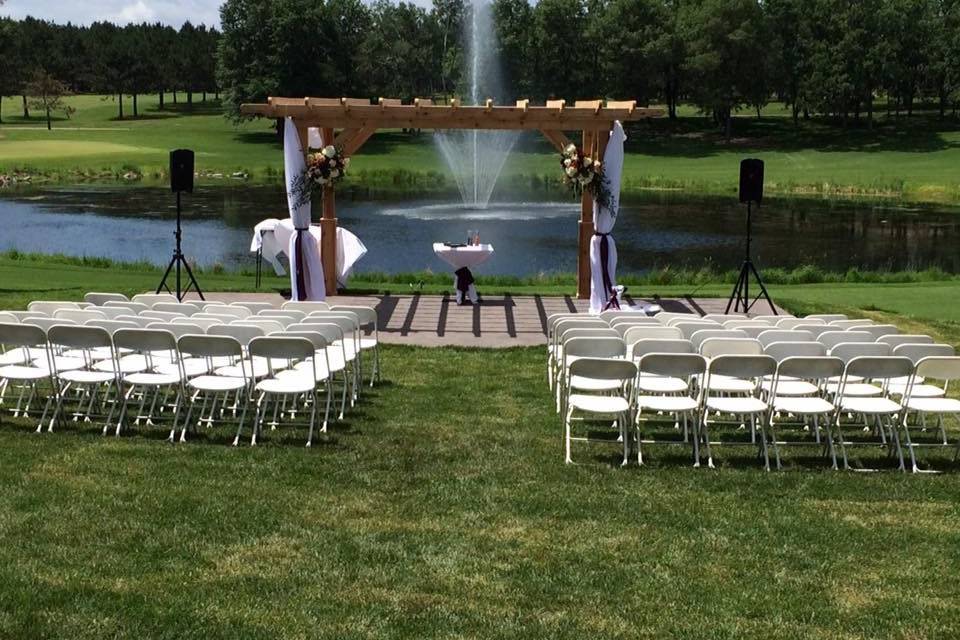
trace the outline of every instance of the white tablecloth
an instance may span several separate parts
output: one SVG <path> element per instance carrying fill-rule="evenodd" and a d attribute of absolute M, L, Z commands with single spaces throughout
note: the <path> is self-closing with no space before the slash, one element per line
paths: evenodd
<path fill-rule="evenodd" d="M 251 243 L 250 251 L 255 252 L 262 249 L 262 255 L 273 267 L 277 275 L 285 275 L 285 270 L 279 259 L 280 255 L 287 255 L 290 239 L 294 231 L 291 220 L 268 219 L 258 223 L 255 227 Z M 340 286 L 345 286 L 354 266 L 366 253 L 366 248 L 356 235 L 338 225 L 337 230 L 337 279 Z M 316 239 L 319 248 L 322 235 L 320 225 L 311 225 L 309 232 Z"/>
<path fill-rule="evenodd" d="M 433 250 L 438 257 L 452 267 L 455 271 L 464 267 L 471 268 L 483 263 L 495 252 L 492 244 L 485 244 L 457 247 L 451 247 L 439 242 L 433 244 Z M 475 287 L 471 283 L 467 293 L 471 302 L 475 303 L 479 300 Z M 454 281 L 458 305 L 462 303 L 463 292 L 456 288 L 456 275 Z"/>

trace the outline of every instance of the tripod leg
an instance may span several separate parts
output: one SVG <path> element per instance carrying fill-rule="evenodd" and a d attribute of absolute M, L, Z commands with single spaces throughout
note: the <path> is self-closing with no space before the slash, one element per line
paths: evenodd
<path fill-rule="evenodd" d="M 161 293 L 161 290 L 164 289 L 169 293 L 171 292 L 169 288 L 166 283 L 166 281 L 174 265 L 177 261 L 177 257 L 176 254 L 169 264 L 156 290 L 157 294 Z"/>
<path fill-rule="evenodd" d="M 760 288 L 761 292 L 757 299 L 758 300 L 762 297 L 767 301 L 774 315 L 778 315 L 775 307 L 762 280 L 759 272 L 751 262 L 749 266 Z"/>
<path fill-rule="evenodd" d="M 189 265 L 185 259 L 181 257 L 182 262 L 185 269 L 189 278 L 190 282 L 198 294 L 201 300 L 205 302 L 205 298 L 191 270 Z"/>
<path fill-rule="evenodd" d="M 729 313 L 731 305 L 734 307 L 734 312 L 739 312 L 741 304 L 743 305 L 745 312 L 747 307 L 747 303 L 744 296 L 748 271 L 747 264 L 744 263 L 728 302 L 725 313 Z"/>

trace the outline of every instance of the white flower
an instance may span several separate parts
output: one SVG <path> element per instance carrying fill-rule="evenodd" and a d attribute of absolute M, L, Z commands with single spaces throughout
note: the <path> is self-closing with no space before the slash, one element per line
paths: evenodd
<path fill-rule="evenodd" d="M 339 170 L 335 169 L 332 169 L 330 173 L 330 177 L 333 178 L 337 178 L 340 174 Z"/>
<path fill-rule="evenodd" d="M 571 143 L 569 144 L 568 144 L 564 151 L 564 153 L 571 156 L 576 154 L 577 150 L 575 144 Z"/>
<path fill-rule="evenodd" d="M 589 157 L 585 157 L 583 161 L 583 163 L 585 167 L 590 167 L 592 163 L 593 165 L 593 160 Z"/>
<path fill-rule="evenodd" d="M 350 162 L 350 158 L 348 157 L 347 157 L 342 160 L 342 164 L 344 167 L 348 166 Z"/>
<path fill-rule="evenodd" d="M 563 161 L 563 165 L 568 168 L 571 164 L 571 159 L 568 158 Z"/>
<path fill-rule="evenodd" d="M 334 146 L 328 144 L 322 151 L 323 155 L 328 158 L 333 158 L 336 154 L 336 150 Z"/>
<path fill-rule="evenodd" d="M 600 161 L 596 161 L 593 165 L 593 167 L 594 171 L 599 172 L 601 169 L 601 163 Z"/>
<path fill-rule="evenodd" d="M 577 171 L 576 168 L 572 167 L 568 167 L 566 170 L 566 175 L 572 178 L 577 175 Z"/>
<path fill-rule="evenodd" d="M 331 167 L 335 167 L 337 166 L 337 162 L 336 159 L 332 159 L 334 158 L 330 159 L 329 164 Z"/>

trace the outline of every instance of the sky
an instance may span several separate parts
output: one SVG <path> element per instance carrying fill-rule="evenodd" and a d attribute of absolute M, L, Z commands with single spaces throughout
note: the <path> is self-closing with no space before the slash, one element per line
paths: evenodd
<path fill-rule="evenodd" d="M 7 0 L 0 8 L 0 16 L 22 18 L 28 15 L 60 23 L 88 24 L 95 21 L 109 21 L 121 24 L 133 22 L 161 22 L 177 27 L 187 20 L 195 24 L 219 25 L 219 8 L 223 0 Z M 413 0 L 417 5 L 430 6 L 430 0 Z"/>

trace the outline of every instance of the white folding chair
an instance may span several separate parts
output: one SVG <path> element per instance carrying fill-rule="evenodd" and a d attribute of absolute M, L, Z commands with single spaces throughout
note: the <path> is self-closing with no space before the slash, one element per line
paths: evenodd
<path fill-rule="evenodd" d="M 589 418 L 594 419 L 609 417 L 615 418 L 626 452 L 629 446 L 629 416 L 633 395 L 632 384 L 637 374 L 637 367 L 633 362 L 622 359 L 592 358 L 585 357 L 573 361 L 569 368 L 569 376 L 599 387 L 614 387 L 620 391 L 614 392 L 606 391 L 598 394 L 584 393 L 573 393 L 567 399 L 567 407 L 564 420 L 565 444 L 565 461 L 568 465 L 573 462 L 571 455 L 571 441 L 592 441 L 590 437 L 573 437 L 571 423 Z"/>
<path fill-rule="evenodd" d="M 359 390 L 361 383 L 362 362 L 361 350 L 359 346 L 360 330 L 359 320 L 356 314 L 346 311 L 335 312 L 331 311 L 316 311 L 311 313 L 300 323 L 334 323 L 342 330 L 342 337 L 339 343 L 335 341 L 331 346 L 335 347 L 342 344 L 346 364 L 351 375 L 351 390 L 350 404 L 352 408 L 359 397 Z"/>
<path fill-rule="evenodd" d="M 20 322 L 19 318 L 15 314 L 8 312 L 0 311 L 0 322 L 10 324 L 19 324 Z"/>
<path fill-rule="evenodd" d="M 308 314 L 302 311 L 291 309 L 276 310 L 272 309 L 258 312 L 256 318 L 263 318 L 274 319 L 287 325 L 296 322 L 301 322 L 306 318 Z"/>
<path fill-rule="evenodd" d="M 960 358 L 953 356 L 932 356 L 921 359 L 916 365 L 915 376 L 920 379 L 943 382 L 943 396 L 933 396 L 915 397 L 913 393 L 907 393 L 902 400 L 904 407 L 903 419 L 898 426 L 902 429 L 904 444 L 909 451 L 913 473 L 923 472 L 917 462 L 915 449 L 921 447 L 948 447 L 949 443 L 943 423 L 944 416 L 960 416 L 960 399 L 945 397 L 949 383 L 960 379 Z M 923 426 L 927 416 L 933 416 L 937 418 L 941 441 L 925 442 L 915 440 L 910 433 L 909 417 L 911 412 L 920 417 Z M 900 454 L 900 469 L 905 471 L 905 463 L 901 449 Z M 954 460 L 960 455 L 960 439 L 958 439 Z"/>
<path fill-rule="evenodd" d="M 136 315 L 144 311 L 150 310 L 150 307 L 146 304 L 134 301 L 130 301 L 124 302 L 125 301 L 108 300 L 101 306 L 109 308 L 123 309 L 130 313 L 128 315 Z"/>
<path fill-rule="evenodd" d="M 141 328 L 146 328 L 147 325 L 157 321 L 156 319 L 137 315 L 118 315 L 113 320 L 136 324 Z"/>
<path fill-rule="evenodd" d="M 178 313 L 184 316 L 192 316 L 203 311 L 198 304 L 182 302 L 169 302 L 161 301 L 153 303 L 151 309 L 154 311 L 158 311 L 172 313 Z"/>
<path fill-rule="evenodd" d="M 820 334 L 817 340 L 829 350 L 840 344 L 851 343 L 872 343 L 876 341 L 871 334 L 864 332 L 850 330 L 852 331 L 831 331 Z"/>
<path fill-rule="evenodd" d="M 235 302 L 231 302 L 229 306 L 234 307 L 239 307 L 249 311 L 250 315 L 254 315 L 260 311 L 265 310 L 273 309 L 277 308 L 274 304 L 266 302 L 255 302 L 237 301 Z"/>
<path fill-rule="evenodd" d="M 703 376 L 706 370 L 706 360 L 698 354 L 666 351 L 672 346 L 683 348 L 678 344 L 662 344 L 669 341 L 645 341 L 644 347 L 652 349 L 637 358 L 638 375 L 635 382 L 636 395 L 635 402 L 635 438 L 638 464 L 643 465 L 642 444 L 687 442 L 689 438 L 689 429 L 691 422 L 693 429 L 693 453 L 695 462 L 699 460 L 698 415 L 701 404 L 698 387 L 694 383 Z M 682 440 L 656 440 L 651 438 L 643 439 L 641 425 L 658 418 L 662 414 L 674 415 L 674 427 L 678 427 L 677 421 L 682 420 Z M 678 385 L 661 390 L 664 385 L 650 384 L 651 381 L 679 381 Z M 625 465 L 629 451 L 625 445 L 624 461 Z"/>
<path fill-rule="evenodd" d="M 242 319 L 253 315 L 251 311 L 244 307 L 222 304 L 209 304 L 203 308 L 203 313 L 208 314 L 213 314 L 221 316 L 230 316 L 234 319 Z"/>
<path fill-rule="evenodd" d="M 797 331 L 777 328 L 759 333 L 757 339 L 763 346 L 777 342 L 805 342 L 814 341 L 814 335 L 808 331 Z"/>
<path fill-rule="evenodd" d="M 774 325 L 765 321 L 760 321 L 753 319 L 742 319 L 738 320 L 730 320 L 723 323 L 723 328 L 728 329 L 758 328 L 761 329 L 773 329 Z"/>
<path fill-rule="evenodd" d="M 934 340 L 931 336 L 922 334 L 888 334 L 879 337 L 876 341 L 882 343 L 888 344 L 893 349 L 901 345 L 910 344 L 934 344 Z"/>
<path fill-rule="evenodd" d="M 51 316 L 55 319 L 62 319 L 71 320 L 79 324 L 83 324 L 90 320 L 104 320 L 108 319 L 107 315 L 99 311 L 86 309 L 81 310 L 77 309 L 61 309 L 54 312 Z"/>
<path fill-rule="evenodd" d="M 374 362 L 370 378 L 370 385 L 373 386 L 374 382 L 381 379 L 378 323 L 379 324 L 378 314 L 375 308 L 352 305 L 334 305 L 331 310 L 335 312 L 340 311 L 348 311 L 356 314 L 361 328 L 368 328 L 365 334 L 361 334 L 359 343 L 361 354 L 365 350 L 373 350 Z"/>
<path fill-rule="evenodd" d="M 331 393 L 338 373 L 342 378 L 342 390 L 338 420 L 342 420 L 345 416 L 347 396 L 350 386 L 349 362 L 345 348 L 344 333 L 340 325 L 330 322 L 324 322 L 317 318 L 308 318 L 309 322 L 299 323 L 291 325 L 285 330 L 284 335 L 290 333 L 299 334 L 305 332 L 322 336 L 326 342 L 323 355 L 318 353 L 315 359 L 317 364 L 303 362 L 295 364 L 292 368 L 301 371 L 316 366 L 316 374 L 323 377 L 324 369 L 329 372 Z"/>
<path fill-rule="evenodd" d="M 850 359 L 847 363 L 834 402 L 836 408 L 835 415 L 830 431 L 830 437 L 839 442 L 845 471 L 851 469 L 848 461 L 847 446 L 858 445 L 875 446 L 879 444 L 886 446 L 891 454 L 895 451 L 890 448 L 890 440 L 894 441 L 896 453 L 902 457 L 897 429 L 897 421 L 903 407 L 886 393 L 867 396 L 847 393 L 848 388 L 858 383 L 847 382 L 854 377 L 879 383 L 881 389 L 885 388 L 885 382 L 891 379 L 912 375 L 915 366 L 908 358 L 889 356 L 860 356 Z M 863 415 L 865 420 L 872 418 L 875 424 L 875 433 L 880 436 L 880 441 L 868 440 L 851 440 L 845 435 L 842 420 L 844 414 Z M 837 469 L 836 453 L 833 453 L 833 468 Z M 909 397 L 909 389 L 905 396 Z"/>
<path fill-rule="evenodd" d="M 97 292 L 90 292 L 85 294 L 84 301 L 95 306 L 100 306 L 109 301 L 116 301 L 125 302 L 130 300 L 126 295 L 119 293 Z"/>
<path fill-rule="evenodd" d="M 784 318 L 778 321 L 775 328 L 782 330 L 793 330 L 802 325 L 818 325 L 823 326 L 827 325 L 827 321 L 820 320 L 808 317 L 806 318 Z"/>
<path fill-rule="evenodd" d="M 583 358 L 624 358 L 626 353 L 625 343 L 616 335 L 606 337 L 573 337 L 564 342 L 563 361 L 561 365 L 561 375 L 558 380 L 557 395 L 557 412 L 562 414 L 566 412 L 568 400 L 570 393 L 578 391 L 597 392 L 606 392 L 615 391 L 617 387 L 610 387 L 613 381 L 608 381 L 578 378 L 570 373 L 570 365 L 577 360 Z"/>
<path fill-rule="evenodd" d="M 20 353 L 20 361 L 0 366 L 0 406 L 4 402 L 6 393 L 11 386 L 16 387 L 19 391 L 16 406 L 11 410 L 14 417 L 26 417 L 30 415 L 31 405 L 42 393 L 42 383 L 48 383 L 51 391 L 49 396 L 44 399 L 44 409 L 40 419 L 38 430 L 43 427 L 56 392 L 56 384 L 53 377 L 54 368 L 45 330 L 41 327 L 29 324 L 0 323 L 0 345 L 9 353 Z M 40 355 L 45 355 L 45 360 L 39 361 Z"/>
<path fill-rule="evenodd" d="M 772 357 L 778 364 L 789 358 L 810 358 L 825 357 L 827 353 L 826 348 L 818 342 L 775 342 L 764 347 L 764 354 Z M 791 380 L 782 372 L 778 370 L 777 377 L 777 392 L 778 396 L 799 397 L 812 396 L 820 393 L 822 387 L 818 384 L 814 384 L 810 379 L 799 378 Z M 771 393 L 774 382 L 774 376 L 762 381 L 761 386 L 766 393 Z"/>
<path fill-rule="evenodd" d="M 888 324 L 883 324 L 881 325 L 873 325 L 860 327 L 856 330 L 863 332 L 868 333 L 877 340 L 884 336 L 895 335 L 900 333 L 898 328 L 894 325 Z"/>
<path fill-rule="evenodd" d="M 821 418 L 828 427 L 835 411 L 835 406 L 820 393 L 796 393 L 797 382 L 807 385 L 817 391 L 830 379 L 842 375 L 845 363 L 838 358 L 816 355 L 788 356 L 779 360 L 776 373 L 769 388 L 767 401 L 771 408 L 769 420 L 761 423 L 761 435 L 773 449 L 778 470 L 782 468 L 779 450 L 780 445 L 807 444 L 801 441 L 787 441 L 780 438 L 778 428 L 787 421 L 778 420 L 779 416 L 801 418 L 811 421 L 816 443 L 820 443 L 820 424 Z M 764 448 L 765 470 L 771 470 L 768 449 Z M 833 440 L 828 435 L 826 442 L 833 457 Z M 799 343 L 808 347 L 814 343 Z"/>
<path fill-rule="evenodd" d="M 882 397 L 885 389 L 878 385 L 845 371 L 841 379 L 832 379 L 828 381 L 824 389 L 830 396 L 836 396 L 842 383 L 847 397 L 857 396 L 862 397 Z M 842 343 L 835 346 L 828 351 L 829 356 L 837 357 L 847 363 L 856 358 L 865 357 L 883 357 L 891 355 L 891 350 L 887 344 L 875 343 Z"/>
<path fill-rule="evenodd" d="M 285 330 L 285 325 L 275 320 L 266 318 L 259 318 L 253 316 L 240 320 L 236 320 L 229 323 L 230 325 L 247 326 L 255 326 L 261 328 L 266 336 L 276 333 L 281 333 Z"/>
<path fill-rule="evenodd" d="M 33 301 L 28 304 L 27 310 L 32 312 L 41 313 L 51 317 L 56 311 L 68 309 L 75 310 L 79 310 L 80 306 L 76 302 L 60 301 Z"/>
<path fill-rule="evenodd" d="M 178 423 L 181 404 L 184 397 L 183 376 L 179 363 L 180 359 L 175 336 L 169 331 L 154 329 L 120 329 L 113 334 L 115 348 L 128 350 L 131 355 L 144 359 L 145 365 L 144 370 L 120 374 L 121 389 L 126 385 L 126 390 L 123 394 L 115 432 L 118 437 L 125 423 L 128 406 L 135 396 L 139 396 L 140 401 L 134 424 L 139 425 L 142 419 L 148 425 L 153 425 L 155 416 L 158 420 L 157 407 L 162 412 L 167 405 L 169 394 L 174 393 L 173 416 L 168 440 L 173 441 Z M 162 364 L 167 366 L 163 371 L 158 370 Z M 159 354 L 163 354 L 163 358 L 154 359 Z M 149 409 L 143 413 L 149 400 Z"/>
<path fill-rule="evenodd" d="M 170 312 L 151 310 L 140 312 L 139 317 L 164 322 L 169 322 L 178 318 L 188 318 L 185 314 L 178 312 Z"/>
<path fill-rule="evenodd" d="M 110 396 L 119 392 L 119 373 L 115 365 L 114 347 L 110 332 L 102 327 L 58 325 L 50 328 L 48 332 L 48 341 L 52 349 L 71 353 L 82 358 L 84 364 L 80 367 L 72 366 L 64 370 L 57 369 L 57 359 L 52 357 L 54 382 L 58 385 L 54 396 L 56 404 L 47 431 L 52 431 L 55 422 L 59 422 L 65 402 L 71 397 L 76 398 L 76 408 L 71 414 L 74 422 L 80 421 L 90 422 L 96 408 L 102 408 L 105 402 L 111 406 L 105 418 L 105 426 L 111 424 L 119 399 Z M 111 365 L 109 369 L 98 366 L 104 360 Z"/>
<path fill-rule="evenodd" d="M 187 430 L 191 427 L 206 424 L 211 427 L 216 421 L 218 414 L 218 400 L 220 404 L 220 414 L 231 409 L 234 419 L 240 405 L 239 425 L 244 423 L 249 403 L 250 380 L 244 358 L 243 348 L 238 340 L 230 336 L 201 334 L 181 336 L 177 341 L 181 362 L 187 359 L 202 359 L 208 361 L 207 370 L 214 369 L 214 363 L 219 360 L 229 360 L 239 363 L 229 373 L 238 375 L 221 375 L 215 371 L 212 375 L 207 373 L 187 378 L 185 372 L 180 378 L 186 380 L 184 399 L 186 406 L 186 414 L 181 430 L 180 441 L 185 442 Z M 191 418 L 199 397 L 203 399 L 196 422 Z M 209 412 L 205 414 L 208 402 L 212 402 Z M 233 404 L 229 405 L 231 394 L 234 398 Z"/>
<path fill-rule="evenodd" d="M 705 314 L 702 319 L 715 322 L 722 324 L 731 321 L 741 321 L 749 319 L 745 314 L 730 314 L 723 313 L 719 314 Z"/>
<path fill-rule="evenodd" d="M 717 338 L 727 338 L 736 339 L 749 337 L 745 332 L 734 329 L 705 329 L 694 332 L 689 339 L 696 351 L 699 351 L 700 345 L 708 339 Z"/>
<path fill-rule="evenodd" d="M 847 320 L 840 320 L 828 322 L 829 326 L 836 328 L 838 330 L 853 330 L 868 326 L 875 324 L 871 319 L 849 319 Z"/>
<path fill-rule="evenodd" d="M 193 316 L 176 318 L 169 322 L 172 324 L 184 324 L 198 326 L 205 332 L 211 327 L 217 325 L 224 324 L 224 321 L 220 319 L 200 318 Z"/>
<path fill-rule="evenodd" d="M 703 390 L 703 410 L 701 422 L 701 436 L 707 457 L 708 467 L 713 468 L 712 445 L 755 445 L 758 418 L 763 421 L 769 407 L 761 396 L 757 381 L 776 372 L 777 364 L 772 357 L 764 355 L 718 355 L 710 358 L 704 379 Z M 721 441 L 713 439 L 710 434 L 711 412 L 723 415 L 739 416 L 742 421 L 749 416 L 751 427 L 751 438 L 750 442 L 736 441 Z M 716 393 L 715 389 L 721 386 L 714 383 L 716 377 L 726 380 L 735 380 L 748 382 L 753 388 L 752 392 L 735 395 L 724 393 Z M 766 457 L 766 439 L 761 437 L 761 450 Z M 699 456 L 694 466 L 700 466 Z"/>
<path fill-rule="evenodd" d="M 256 404 L 256 411 L 252 428 L 251 445 L 256 445 L 270 401 L 279 402 L 289 400 L 295 405 L 298 398 L 308 398 L 310 406 L 309 436 L 306 443 L 309 448 L 312 444 L 317 404 L 317 375 L 313 364 L 309 371 L 309 375 L 283 376 L 270 376 L 256 383 L 255 390 L 259 395 Z M 293 361 L 308 360 L 314 364 L 313 357 L 315 353 L 314 343 L 303 337 L 289 337 L 267 336 L 253 339 L 250 344 L 249 351 L 252 358 L 261 357 L 269 360 L 281 359 Z M 235 442 L 239 442 L 241 424 Z"/>
<path fill-rule="evenodd" d="M 329 350 L 332 343 L 337 334 L 328 326 L 321 329 L 315 328 L 311 330 L 294 330 L 288 329 L 284 336 L 295 337 L 301 337 L 310 340 L 314 347 L 314 355 L 308 360 L 304 360 L 295 364 L 293 368 L 277 373 L 276 378 L 308 375 L 312 372 L 316 379 L 316 383 L 323 386 L 326 391 L 326 400 L 321 432 L 326 433 L 329 422 L 334 390 L 334 373 L 330 365 Z M 341 420 L 343 408 L 341 403 Z"/>
<path fill-rule="evenodd" d="M 305 315 L 315 311 L 327 311 L 331 310 L 331 306 L 328 303 L 320 301 L 286 301 L 281 306 L 280 310 L 285 311 L 291 310 L 296 311 Z"/>
<path fill-rule="evenodd" d="M 142 304 L 148 307 L 152 307 L 155 303 L 177 303 L 178 301 L 177 297 L 170 293 L 142 293 L 133 296 L 132 301 Z"/>
<path fill-rule="evenodd" d="M 120 316 L 126 315 L 130 315 L 131 311 L 124 308 L 100 306 L 92 306 L 85 309 L 89 311 L 97 311 L 103 314 L 109 320 L 114 320 Z"/>
<path fill-rule="evenodd" d="M 837 321 L 843 321 L 848 319 L 847 315 L 841 314 L 812 314 L 805 317 L 809 320 L 819 320 L 824 322 L 829 323 Z"/>
<path fill-rule="evenodd" d="M 698 322 L 679 322 L 667 326 L 672 326 L 680 330 L 684 338 L 691 339 L 694 334 L 700 331 L 707 330 L 723 330 L 723 326 L 718 323 L 700 321 Z"/>
<path fill-rule="evenodd" d="M 557 314 L 550 317 L 555 320 L 552 329 L 548 331 L 548 358 L 547 367 L 549 388 L 553 389 L 559 374 L 558 369 L 559 363 L 562 359 L 562 344 L 561 337 L 565 331 L 576 328 L 609 328 L 609 324 L 598 317 L 581 314 Z"/>

